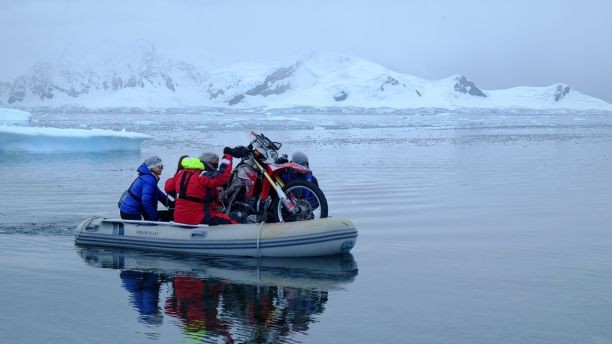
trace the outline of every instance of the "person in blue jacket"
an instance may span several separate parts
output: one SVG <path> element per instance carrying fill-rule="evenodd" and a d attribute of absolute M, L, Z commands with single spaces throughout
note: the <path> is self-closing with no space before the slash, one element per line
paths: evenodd
<path fill-rule="evenodd" d="M 308 174 L 302 174 L 296 173 L 291 170 L 287 170 L 281 175 L 281 179 L 286 183 L 288 183 L 293 180 L 298 179 L 303 179 L 313 183 L 318 186 L 318 182 L 312 173 Z M 298 164 L 307 168 L 309 168 L 309 160 L 306 154 L 302 152 L 298 151 L 293 153 L 291 158 L 291 162 Z"/>
<path fill-rule="evenodd" d="M 160 202 L 168 207 L 169 201 L 167 195 L 162 192 L 157 185 L 164 166 L 161 159 L 157 156 L 152 156 L 144 161 L 137 169 L 138 176 L 127 190 L 123 194 L 119 202 L 120 215 L 122 219 L 131 220 L 138 220 L 159 221 L 159 216 L 157 210 L 157 203 Z"/>
<path fill-rule="evenodd" d="M 312 173 L 306 174 L 297 173 L 289 169 L 281 173 L 281 178 L 285 184 L 287 184 L 294 180 L 305 180 L 319 186 L 318 182 L 316 178 Z M 293 153 L 291 158 L 291 162 L 295 163 L 310 169 L 309 165 L 309 161 L 307 155 L 302 152 L 298 151 Z M 305 191 L 297 191 L 298 195 L 309 201 L 313 209 L 319 208 L 319 203 L 315 195 L 311 193 L 307 194 L 301 194 Z"/>

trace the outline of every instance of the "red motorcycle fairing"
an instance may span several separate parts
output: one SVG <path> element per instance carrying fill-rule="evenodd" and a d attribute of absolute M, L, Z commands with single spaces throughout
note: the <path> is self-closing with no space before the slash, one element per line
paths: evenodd
<path fill-rule="evenodd" d="M 310 169 L 299 164 L 291 162 L 287 162 L 289 163 L 275 164 L 270 164 L 266 165 L 267 172 L 271 175 L 275 176 L 276 175 L 285 170 L 289 169 L 293 170 L 298 173 L 309 174 L 313 173 Z"/>
<path fill-rule="evenodd" d="M 285 163 L 277 164 L 273 163 L 265 165 L 266 170 L 271 178 L 275 178 L 280 175 L 283 171 L 288 170 L 292 170 L 298 173 L 306 174 L 310 174 L 313 172 L 308 168 L 293 162 L 289 162 Z M 266 199 L 270 190 L 271 184 L 264 178 L 262 181 L 261 199 Z"/>

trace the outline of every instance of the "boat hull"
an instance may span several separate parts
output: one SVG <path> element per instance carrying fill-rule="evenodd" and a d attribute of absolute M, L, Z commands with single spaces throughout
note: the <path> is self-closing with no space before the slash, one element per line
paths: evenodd
<path fill-rule="evenodd" d="M 160 251 L 223 256 L 280 257 L 301 257 L 335 255 L 349 252 L 356 243 L 357 231 L 351 221 L 344 218 L 329 218 L 298 222 L 249 224 L 211 226 L 203 225 L 189 225 L 171 222 L 135 221 L 97 217 L 91 217 L 77 226 L 75 234 L 76 244 L 153 250 Z"/>

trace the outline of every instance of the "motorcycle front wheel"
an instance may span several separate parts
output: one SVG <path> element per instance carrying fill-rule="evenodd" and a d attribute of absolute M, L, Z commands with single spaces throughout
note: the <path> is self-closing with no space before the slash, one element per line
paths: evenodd
<path fill-rule="evenodd" d="M 271 217 L 273 222 L 288 222 L 303 221 L 328 217 L 328 205 L 325 196 L 320 188 L 314 183 L 304 180 L 294 180 L 287 184 L 283 188 L 285 195 L 290 199 L 299 211 L 291 213 L 280 200 L 278 195 L 274 194 L 270 208 Z"/>

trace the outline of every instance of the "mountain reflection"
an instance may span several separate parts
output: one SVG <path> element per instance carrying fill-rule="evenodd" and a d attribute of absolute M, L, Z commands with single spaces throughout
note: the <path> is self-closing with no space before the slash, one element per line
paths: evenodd
<path fill-rule="evenodd" d="M 130 293 L 130 302 L 139 315 L 139 321 L 154 326 L 162 325 L 165 317 L 177 319 L 186 337 L 192 342 L 252 342 L 256 343 L 273 342 L 290 342 L 292 334 L 307 331 L 318 315 L 324 312 L 330 290 L 339 289 L 352 282 L 357 274 L 357 265 L 351 255 L 309 258 L 261 258 L 219 258 L 184 256 L 159 253 L 149 253 L 106 248 L 81 247 L 79 253 L 89 266 L 121 270 L 120 275 L 122 286 Z"/>

